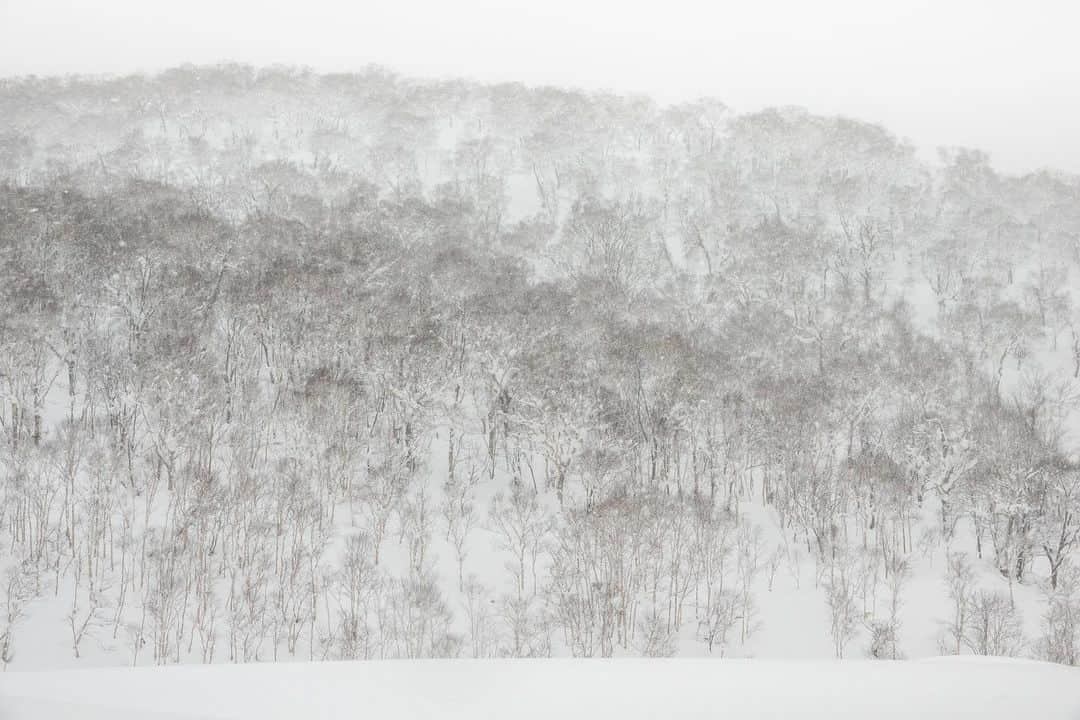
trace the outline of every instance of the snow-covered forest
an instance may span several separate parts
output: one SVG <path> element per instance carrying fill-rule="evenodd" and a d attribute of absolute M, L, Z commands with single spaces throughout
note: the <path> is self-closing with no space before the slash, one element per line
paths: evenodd
<path fill-rule="evenodd" d="M 940 654 L 1009 655 L 1080 664 L 1080 178 L 1052 171 L 1005 176 L 977 149 L 943 149 L 936 158 L 878 126 L 786 107 L 743 115 L 714 100 L 664 107 L 649 99 L 509 84 L 414 80 L 378 70 L 338 75 L 224 64 L 117 78 L 0 79 L 0 665 L 15 669 L 242 661 L 456 657 L 647 656 L 914 658 Z"/>

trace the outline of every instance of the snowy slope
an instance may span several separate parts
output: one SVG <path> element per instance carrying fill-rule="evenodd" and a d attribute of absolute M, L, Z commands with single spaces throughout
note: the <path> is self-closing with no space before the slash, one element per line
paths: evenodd
<path fill-rule="evenodd" d="M 296 663 L 45 672 L 11 672 L 0 675 L 0 706 L 4 720 L 57 720 L 70 717 L 118 720 L 200 718 L 273 720 L 277 718 L 377 718 L 387 720 L 439 717 L 443 720 L 501 718 L 616 718 L 630 720 L 650 718 L 942 718 L 975 717 L 985 720 L 1013 718 L 1080 719 L 1080 670 L 1022 660 L 952 658 L 939 660 L 884 662 L 858 661 L 812 662 L 743 660 L 451 661 L 403 661 L 302 664 Z"/>
<path fill-rule="evenodd" d="M 65 563 L 70 555 L 63 523 L 53 517 L 61 561 L 47 564 L 12 630 L 14 641 L 9 668 L 16 671 L 78 669 L 127 664 L 218 662 L 230 657 L 228 641 L 242 634 L 230 625 L 230 589 L 221 572 L 206 607 L 218 613 L 207 634 L 218 642 L 208 653 L 194 644 L 193 606 L 181 611 L 178 626 L 184 641 L 171 641 L 165 631 L 167 651 L 158 659 L 143 637 L 144 620 L 156 579 L 144 583 L 147 540 L 165 536 L 175 495 L 162 490 L 154 499 L 117 492 L 111 527 L 124 528 L 125 512 L 133 519 L 127 543 L 143 549 L 138 585 L 113 578 L 126 572 L 122 544 L 109 545 L 109 585 L 99 592 L 105 601 L 80 642 L 74 642 L 72 616 L 89 617 L 87 583 L 77 584 L 78 565 Z M 477 515 L 462 546 L 466 551 L 460 567 L 442 511 L 448 478 L 448 424 L 435 425 L 419 442 L 428 446 L 429 458 L 408 499 L 413 503 L 422 489 L 432 520 L 422 533 L 431 544 L 424 559 L 453 619 L 448 630 L 467 641 L 461 655 L 509 655 L 505 639 L 513 632 L 500 603 L 513 595 L 512 553 L 505 548 L 489 517 L 492 497 L 510 487 L 513 471 L 502 458 L 487 473 L 484 420 L 487 409 L 463 401 L 460 408 L 459 447 L 479 457 L 480 478 L 469 499 Z M 747 584 L 755 611 L 751 628 L 711 647 L 698 635 L 708 615 L 707 601 L 696 590 L 687 595 L 686 612 L 671 651 L 679 655 L 801 659 L 820 659 L 835 656 L 824 580 L 828 569 L 810 547 L 807 532 L 784 522 L 760 493 L 747 492 L 734 506 L 753 528 L 760 530 L 760 547 L 753 547 L 753 571 Z M 545 211 L 539 192 L 543 169 L 507 150 L 521 144 L 491 133 L 491 110 L 483 103 L 457 120 L 440 117 L 437 137 L 418 149 L 419 180 L 430 195 L 440 183 L 468 179 L 472 171 L 486 168 L 504 180 L 505 226 Z M 904 540 L 898 543 L 911 572 L 898 601 L 897 654 L 914 659 L 942 653 L 941 637 L 951 612 L 945 581 L 947 551 L 962 551 L 976 558 L 975 536 L 969 518 L 959 520 L 955 537 L 942 538 L 940 500 L 930 489 Z M 882 307 L 902 297 L 911 307 L 921 333 L 940 338 L 950 333 L 920 259 L 920 238 L 914 237 L 894 248 L 891 262 L 881 261 Z M 1007 595 L 1023 626 L 1025 642 L 1017 652 L 1036 657 L 1045 630 L 1047 569 L 1044 558 L 1033 558 L 1029 577 L 1015 586 L 1002 576 L 987 554 L 974 563 L 975 589 Z M 263 637 L 235 656 L 252 660 L 358 657 L 344 652 L 336 640 L 334 598 L 325 585 L 318 612 L 319 627 L 312 621 L 290 652 L 281 637 Z M 656 199 L 668 190 L 660 187 L 649 154 L 627 146 L 605 150 L 593 159 L 617 196 L 639 192 Z M 270 144 L 278 135 L 277 120 L 266 121 L 260 111 L 246 120 L 255 136 L 264 138 L 250 161 L 291 160 L 305 167 L 317 164 L 300 138 L 325 109 L 304 107 L 280 131 L 292 141 Z M 326 549 L 318 548 L 318 571 L 328 578 L 342 571 L 345 540 L 371 530 L 364 502 L 334 494 L 325 512 L 332 536 Z M 1037 370 L 1067 383 L 1071 372 L 1069 348 L 1047 336 L 1028 349 L 1023 370 L 1011 361 L 1003 369 L 1003 395 L 1010 400 L 1022 390 L 1027 373 Z M 858 621 L 843 656 L 865 657 L 871 644 L 869 622 L 887 617 L 891 606 L 881 563 L 869 570 L 857 592 Z M 59 357 L 45 374 L 57 374 L 43 406 L 45 443 L 56 440 L 66 420 L 100 411 L 84 407 L 85 388 L 81 382 L 69 387 Z M 396 586 L 410 578 L 409 529 L 403 507 L 395 507 L 382 547 L 381 569 Z M 309 434 L 274 423 L 274 452 L 285 458 L 314 456 Z M 705 273 L 702 261 L 684 252 L 674 211 L 665 229 L 676 269 L 692 279 Z M 1016 261 L 1015 279 L 1001 297 L 1023 304 L 1026 284 L 1041 266 L 1032 258 Z M 1062 444 L 1071 454 L 1080 450 L 1080 409 L 1073 409 Z M 579 190 L 569 178 L 557 194 L 558 220 L 563 222 Z M 376 121 L 364 116 L 352 117 L 356 148 L 366 148 Z M 547 589 L 551 553 L 545 548 L 539 564 L 541 594 L 534 577 L 531 590 L 536 598 L 556 596 Z M 870 566 L 865 532 L 861 544 L 855 534 L 845 539 L 855 561 Z M 494 142 L 491 157 L 465 163 L 467 144 Z M 531 448 L 518 458 L 537 470 L 536 477 L 547 473 L 547 459 Z M 551 654 L 570 655 L 565 634 L 557 625 L 550 633 Z M 468 614 L 470 607 L 483 622 L 490 641 L 477 644 Z M 147 121 L 147 136 L 163 142 L 174 133 L 159 132 L 156 114 Z M 0 574 L 17 560 L 12 546 L 0 547 Z M 185 158 L 184 142 L 162 145 L 162 157 Z M 483 588 L 473 599 L 467 595 L 461 581 L 473 576 Z M 399 652 L 396 635 L 372 656 L 389 657 Z M 223 148 L 235 130 L 221 124 L 214 144 Z M 555 519 L 564 519 L 549 488 L 543 498 Z M 637 644 L 614 648 L 615 655 L 643 652 Z M 735 587 L 738 563 L 727 564 L 729 587 Z M 231 457 L 224 451 L 214 463 L 226 469 Z M 269 373 L 257 369 L 252 375 L 253 388 Z M 989 378 L 995 371 L 989 355 L 983 368 Z M 745 475 L 752 483 L 761 479 L 749 466 Z M 616 170 L 610 167 L 613 156 L 626 162 Z M 689 174 L 683 179 L 690 187 L 701 183 Z M 91 489 L 89 471 L 79 482 Z M 263 401 L 273 397 L 267 380 Z M 386 594 L 372 584 L 372 597 Z M 1073 290 L 1072 306 L 1080 302 L 1080 294 Z M 1063 338 L 1068 334 L 1064 327 L 1054 327 Z M 367 172 L 363 162 L 351 170 Z M 144 450 L 154 443 L 140 438 Z M 552 279 L 537 271 L 536 280 Z"/>

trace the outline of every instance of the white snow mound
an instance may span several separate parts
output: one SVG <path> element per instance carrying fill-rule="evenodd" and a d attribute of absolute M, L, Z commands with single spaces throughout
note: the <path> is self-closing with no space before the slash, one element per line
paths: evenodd
<path fill-rule="evenodd" d="M 802 661 L 674 659 L 326 662 L 80 670 L 52 672 L 11 672 L 0 674 L 0 719 L 5 720 L 114 720 L 333 719 L 340 718 L 473 720 L 716 719 L 802 718 L 919 719 L 950 718 L 1080 720 L 1080 669 L 1021 660 L 953 658 L 916 661 Z"/>

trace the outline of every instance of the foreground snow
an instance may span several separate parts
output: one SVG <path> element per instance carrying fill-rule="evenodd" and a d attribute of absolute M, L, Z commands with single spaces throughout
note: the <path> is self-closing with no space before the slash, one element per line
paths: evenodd
<path fill-rule="evenodd" d="M 946 718 L 971 717 L 986 720 L 1036 717 L 1045 720 L 1080 718 L 1080 670 L 1022 660 L 945 658 L 919 661 L 786 662 L 755 660 L 688 660 L 408 661 L 200 666 L 48 672 L 12 672 L 0 674 L 0 717 L 4 720 L 126 720 L 340 718 L 475 720 L 614 718 L 625 720 L 652 718 Z"/>

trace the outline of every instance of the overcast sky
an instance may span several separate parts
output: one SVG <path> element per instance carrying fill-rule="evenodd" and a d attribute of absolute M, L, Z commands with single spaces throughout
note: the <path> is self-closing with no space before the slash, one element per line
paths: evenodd
<path fill-rule="evenodd" d="M 964 145 L 988 150 L 999 168 L 1016 172 L 1047 166 L 1080 172 L 1080 53 L 1078 0 L 762 0 L 740 3 L 676 0 L 601 2 L 594 0 L 467 0 L 366 2 L 219 0 L 0 0 L 0 75 L 124 72 L 159 69 L 185 62 L 299 63 L 318 69 L 349 70 L 376 63 L 407 73 L 644 92 L 666 102 L 712 94 L 739 111 L 788 104 L 880 122 L 929 151 L 939 145 Z"/>

